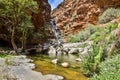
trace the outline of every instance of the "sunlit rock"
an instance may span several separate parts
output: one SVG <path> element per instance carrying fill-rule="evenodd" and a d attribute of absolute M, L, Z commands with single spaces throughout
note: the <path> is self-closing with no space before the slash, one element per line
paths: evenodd
<path fill-rule="evenodd" d="M 52 46 L 50 46 L 49 49 L 48 53 L 50 57 L 56 57 L 56 49 Z"/>
<path fill-rule="evenodd" d="M 77 58 L 76 61 L 81 62 L 83 60 L 81 58 Z"/>
<path fill-rule="evenodd" d="M 64 78 L 64 77 L 56 75 L 50 74 L 46 75 L 45 76 L 45 80 L 63 80 Z"/>
<path fill-rule="evenodd" d="M 65 68 L 69 67 L 69 63 L 65 62 L 61 63 L 61 66 L 65 67 Z"/>
<path fill-rule="evenodd" d="M 77 54 L 78 53 L 78 49 L 76 48 L 70 48 L 70 51 L 67 53 L 72 54 Z"/>
<path fill-rule="evenodd" d="M 53 64 L 57 64 L 58 63 L 58 59 L 55 59 L 51 61 Z"/>

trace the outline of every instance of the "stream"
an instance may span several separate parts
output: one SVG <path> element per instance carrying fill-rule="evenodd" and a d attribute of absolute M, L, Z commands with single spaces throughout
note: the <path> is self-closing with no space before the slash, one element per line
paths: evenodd
<path fill-rule="evenodd" d="M 51 63 L 51 59 L 52 60 L 54 59 L 47 56 L 49 55 L 43 55 L 45 54 L 39 55 L 41 54 L 36 54 L 34 55 L 27 56 L 31 59 L 34 60 L 34 63 L 36 66 L 34 70 L 38 72 L 43 72 L 41 73 L 45 75 L 48 74 L 54 74 L 62 76 L 66 79 L 63 80 L 87 80 L 87 77 L 86 77 L 81 73 L 80 68 L 80 62 L 75 61 L 73 60 L 77 57 L 73 55 L 65 56 L 66 55 L 60 57 L 62 58 L 59 59 L 59 63 L 57 64 L 56 65 Z M 70 65 L 68 68 L 61 67 L 63 66 L 60 65 L 61 62 L 65 61 L 71 64 Z"/>
<path fill-rule="evenodd" d="M 54 74 L 62 76 L 66 79 L 63 80 L 87 80 L 87 76 L 86 78 L 80 70 L 80 62 L 76 61 L 76 57 L 77 59 L 79 55 L 68 54 L 66 55 L 62 55 L 62 50 L 66 48 L 66 46 L 70 47 L 69 46 L 71 45 L 67 44 L 69 45 L 65 45 L 67 46 L 63 45 L 63 41 L 62 38 L 61 33 L 54 20 L 55 19 L 51 19 L 50 24 L 51 22 L 51 27 L 53 34 L 54 32 L 55 40 L 54 44 L 51 45 L 50 50 L 49 52 L 48 50 L 48 55 L 42 54 L 38 53 L 40 54 L 33 54 L 28 56 L 28 58 L 32 59 L 33 61 L 34 59 L 35 68 L 34 70 L 38 72 L 42 72 L 43 75 L 52 74 Z M 70 65 L 66 68 L 62 66 L 61 66 L 64 62 L 69 64 Z M 58 62 L 55 64 L 51 63 L 53 62 L 51 61 L 57 59 L 58 59 Z M 78 45 L 77 47 L 82 44 L 80 43 L 74 45 Z M 77 51 L 79 50 L 73 50 L 72 48 L 72 52 Z M 54 56 L 53 55 L 56 55 L 56 59 L 55 56 L 54 58 L 50 56 Z M 72 45 L 73 47 L 73 44 Z"/>

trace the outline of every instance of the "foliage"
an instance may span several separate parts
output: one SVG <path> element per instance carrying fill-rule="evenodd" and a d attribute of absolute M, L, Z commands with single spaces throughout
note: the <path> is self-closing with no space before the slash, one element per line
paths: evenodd
<path fill-rule="evenodd" d="M 115 56 L 110 59 L 108 59 L 103 62 L 99 65 L 100 73 L 101 74 L 96 74 L 89 80 L 119 80 L 120 78 L 120 74 L 119 76 L 120 72 L 120 54 L 119 54 Z"/>
<path fill-rule="evenodd" d="M 0 0 L 0 16 L 1 16 L 8 19 L 8 23 L 12 23 L 8 26 L 10 27 L 11 37 L 11 42 L 13 46 L 14 49 L 17 49 L 17 47 L 14 40 L 14 36 L 16 33 L 21 35 L 18 36 L 23 38 L 21 38 L 22 40 L 21 39 L 22 44 L 22 48 L 25 44 L 27 36 L 27 31 L 29 30 L 26 30 L 30 27 L 34 27 L 33 26 L 31 22 L 31 15 L 33 12 L 37 12 L 38 7 L 36 2 L 32 0 Z"/>
<path fill-rule="evenodd" d="M 118 23 L 108 23 L 106 27 L 101 27 L 97 26 L 89 25 L 89 27 L 79 33 L 75 35 L 70 36 L 69 42 L 75 42 L 84 41 L 88 39 L 93 41 L 94 42 L 91 48 L 88 53 L 89 53 L 88 56 L 84 57 L 84 58 L 81 64 L 81 68 L 84 74 L 86 74 L 88 76 L 93 76 L 96 72 L 96 74 L 99 73 L 99 69 L 98 65 L 107 58 L 109 52 L 109 48 L 108 50 L 109 46 L 110 46 L 115 42 L 115 38 L 112 34 L 112 31 L 116 29 L 118 27 Z"/>
<path fill-rule="evenodd" d="M 78 33 L 77 34 L 68 36 L 69 37 L 68 42 L 78 42 L 87 40 L 91 34 L 92 35 L 96 30 L 96 29 L 92 24 L 88 24 L 88 28 L 84 29 L 86 30 L 81 31 Z"/>
<path fill-rule="evenodd" d="M 90 36 L 89 35 L 89 40 L 92 40 L 94 42 L 91 48 L 88 53 L 89 53 L 87 57 L 85 57 L 82 63 L 82 69 L 85 74 L 91 76 L 95 74 L 95 73 L 99 73 L 99 69 L 98 66 L 101 62 L 105 60 L 109 54 L 108 54 L 110 50 L 111 49 L 108 49 L 111 44 L 112 46 L 115 41 L 115 39 L 113 35 L 112 36 L 112 31 L 117 28 L 118 24 L 116 23 L 110 23 L 106 26 L 108 27 L 102 28 L 104 27 L 100 28 L 102 27 L 96 27 L 96 31 Z M 115 49 L 115 47 L 112 52 L 114 54 L 117 50 L 118 52 L 118 48 L 116 51 Z"/>
<path fill-rule="evenodd" d="M 97 60 L 98 58 L 94 58 L 97 57 L 100 52 L 101 55 L 101 52 L 104 53 L 102 51 L 104 50 L 100 49 L 102 47 L 97 45 L 98 44 L 93 44 L 95 45 L 92 45 L 92 47 L 89 51 L 88 57 L 87 55 L 82 62 L 81 67 L 83 68 L 81 68 L 85 75 L 86 73 L 87 76 L 91 76 L 95 73 L 98 73 L 99 68 L 98 70 L 97 66 L 95 70 L 94 67 L 94 65 L 96 62 L 97 61 L 99 64 L 101 60 L 101 57 L 100 55 L 99 58 L 100 56 L 99 61 L 99 63 Z"/>
<path fill-rule="evenodd" d="M 99 18 L 99 23 L 101 24 L 102 23 L 106 23 L 114 19 L 119 16 L 120 16 L 120 9 L 110 8 L 105 11 L 104 12 Z"/>
<path fill-rule="evenodd" d="M 1 54 L 0 52 L 0 57 L 3 58 L 7 56 L 6 54 Z"/>
<path fill-rule="evenodd" d="M 110 33 L 118 27 L 118 23 L 108 23 L 108 24 L 105 28 L 99 27 L 98 26 L 94 34 L 92 34 L 89 38 L 89 40 L 91 40 L 95 42 L 106 41 L 108 37 L 109 38 L 111 38 L 113 35 Z M 108 40 L 111 40 L 109 39 Z M 113 40 L 113 39 L 112 38 L 112 40 Z"/>
<path fill-rule="evenodd" d="M 68 38 L 68 42 L 79 42 L 84 41 L 89 39 L 90 40 L 95 41 L 93 42 L 98 42 L 104 40 L 104 38 L 105 38 L 110 35 L 112 31 L 118 27 L 118 23 L 108 23 L 108 24 L 105 28 L 97 26 L 96 26 L 89 24 L 87 28 L 86 29 L 81 31 L 78 33 L 77 34 L 68 36 L 69 40 Z"/>

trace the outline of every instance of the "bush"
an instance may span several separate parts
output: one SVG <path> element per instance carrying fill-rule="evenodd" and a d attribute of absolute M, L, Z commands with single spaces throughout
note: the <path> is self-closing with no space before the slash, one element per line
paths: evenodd
<path fill-rule="evenodd" d="M 106 26 L 105 31 L 108 35 L 109 34 L 118 27 L 118 23 L 108 23 L 107 28 Z M 107 31 L 109 32 L 106 32 Z"/>
<path fill-rule="evenodd" d="M 117 28 L 118 27 L 118 23 L 110 23 L 106 26 L 108 27 L 103 28 L 101 27 L 97 27 L 96 32 L 95 30 L 94 34 L 92 34 L 89 38 L 89 40 L 91 40 L 95 42 L 99 42 L 103 40 L 104 41 L 106 41 L 106 38 L 113 36 L 111 34 L 111 32 Z M 108 41 L 109 43 L 110 38 Z M 113 41 L 113 40 L 112 39 L 112 41 Z"/>
<path fill-rule="evenodd" d="M 110 52 L 110 49 L 108 49 L 110 45 L 114 44 L 115 40 L 115 39 L 111 33 L 113 30 L 117 28 L 118 24 L 116 23 L 109 23 L 106 28 L 97 27 L 95 32 L 89 37 L 89 40 L 92 40 L 94 42 L 89 52 L 89 55 L 86 57 L 84 59 L 81 66 L 82 66 L 82 69 L 85 74 L 89 76 L 93 76 L 95 73 L 99 73 L 99 69 L 98 65 L 108 57 L 108 53 Z M 119 49 L 118 51 L 118 47 L 116 51 L 116 49 L 112 49 L 112 54 L 114 54 L 116 52 L 120 51 Z"/>
<path fill-rule="evenodd" d="M 8 55 L 0 53 L 0 58 L 3 58 L 7 56 Z"/>
<path fill-rule="evenodd" d="M 116 17 L 120 16 L 120 9 L 110 8 L 105 11 L 104 12 L 99 18 L 99 22 L 100 24 L 109 22 L 110 21 L 116 18 Z"/>
<path fill-rule="evenodd" d="M 68 36 L 69 37 L 68 42 L 78 42 L 87 40 L 96 30 L 96 27 L 90 24 L 89 24 L 87 28 L 85 30 L 81 31 L 78 33 L 74 35 Z"/>
<path fill-rule="evenodd" d="M 90 80 L 120 80 L 120 54 L 118 55 L 117 55 L 110 59 L 108 59 L 100 64 L 99 66 L 100 72 L 100 74 L 97 74 L 93 76 Z"/>
<path fill-rule="evenodd" d="M 102 40 L 103 38 L 104 40 L 104 32 L 101 36 L 101 32 L 95 32 L 94 34 L 90 36 L 90 40 L 95 41 L 93 42 L 98 42 Z"/>
<path fill-rule="evenodd" d="M 98 56 L 99 53 L 102 54 L 100 53 L 104 51 L 99 48 L 101 47 L 96 44 L 93 45 L 92 46 L 92 47 L 89 52 L 89 55 L 85 57 L 84 58 L 81 64 L 81 68 L 84 74 L 88 76 L 92 76 L 94 73 L 98 73 L 99 71 L 99 70 L 96 66 L 96 69 L 94 69 L 94 65 L 97 61 L 98 63 L 101 62 L 97 60 L 98 58 L 95 57 Z M 101 56 L 99 56 L 99 60 L 100 58 L 101 60 Z"/>

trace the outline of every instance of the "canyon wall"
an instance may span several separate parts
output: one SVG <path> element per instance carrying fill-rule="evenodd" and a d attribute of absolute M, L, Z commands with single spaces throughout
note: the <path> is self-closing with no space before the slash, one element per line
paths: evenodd
<path fill-rule="evenodd" d="M 120 7 L 120 1 L 118 0 L 63 0 L 65 1 L 61 3 L 57 8 L 53 10 L 51 14 L 52 14 L 52 16 L 55 20 L 57 24 L 57 25 L 60 29 L 62 32 L 64 37 L 68 36 L 69 34 L 73 34 L 80 31 L 81 30 L 85 28 L 86 28 L 88 23 L 96 24 L 98 20 L 98 16 L 100 16 L 103 12 L 105 10 L 108 8 L 113 7 L 118 8 L 116 7 Z"/>
<path fill-rule="evenodd" d="M 51 8 L 48 2 L 48 0 L 34 0 L 37 1 L 38 5 L 39 5 L 39 9 L 38 13 L 33 13 L 32 16 L 33 22 L 36 29 L 40 29 L 40 28 L 45 26 L 43 25 L 47 22 L 50 22 L 50 18 Z"/>

